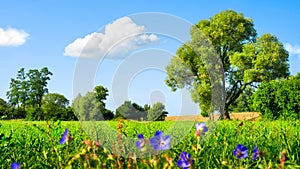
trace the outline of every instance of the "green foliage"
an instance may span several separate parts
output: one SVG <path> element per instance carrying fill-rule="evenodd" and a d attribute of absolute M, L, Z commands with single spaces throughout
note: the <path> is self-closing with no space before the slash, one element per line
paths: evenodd
<path fill-rule="evenodd" d="M 124 101 L 124 103 L 117 108 L 116 111 L 116 117 L 120 117 L 125 119 L 140 120 L 146 120 L 147 118 L 147 113 L 144 108 L 135 103 L 131 103 L 131 101 Z M 146 104 L 145 107 L 147 108 Z"/>
<path fill-rule="evenodd" d="M 101 106 L 96 98 L 96 94 L 93 92 L 89 92 L 84 96 L 78 96 L 73 103 L 72 107 L 73 107 L 75 111 L 77 116 L 79 116 L 79 119 L 84 121 L 93 120 L 104 120 L 103 116 L 101 112 Z"/>
<path fill-rule="evenodd" d="M 192 41 L 186 43 L 177 50 L 176 57 L 171 59 L 170 63 L 166 68 L 168 75 L 165 83 L 174 90 L 185 87 L 190 89 L 193 100 L 199 104 L 202 116 L 206 116 L 212 111 L 220 107 L 221 115 L 225 114 L 225 118 L 230 118 L 228 112 L 230 105 L 234 103 L 247 88 L 253 90 L 257 85 L 263 81 L 267 81 L 283 77 L 289 76 L 288 63 L 288 53 L 284 48 L 281 42 L 274 36 L 269 34 L 265 34 L 258 38 L 256 36 L 256 31 L 252 20 L 232 10 L 226 10 L 216 15 L 208 20 L 203 20 L 196 24 L 191 29 L 191 37 Z M 227 88 L 224 84 L 228 84 Z"/>
<path fill-rule="evenodd" d="M 6 115 L 6 114 L 8 110 L 8 105 L 5 100 L 4 101 L 1 97 L 0 100 L 0 120 L 2 116 Z"/>
<path fill-rule="evenodd" d="M 264 117 L 272 119 L 300 119 L 300 78 L 299 74 L 296 76 L 292 76 L 287 79 L 273 80 L 269 82 L 262 83 L 252 97 L 253 101 L 253 108 L 257 111 L 261 112 Z"/>
<path fill-rule="evenodd" d="M 96 86 L 94 89 L 94 90 L 96 94 L 96 99 L 100 102 L 103 107 L 105 107 L 105 103 L 104 100 L 105 102 L 107 95 L 108 97 L 108 89 L 102 86 Z"/>
<path fill-rule="evenodd" d="M 56 93 L 49 93 L 45 95 L 42 100 L 42 109 L 44 113 L 44 119 L 47 120 L 55 120 L 53 121 L 60 120 L 73 120 L 75 116 L 70 108 L 68 109 L 69 100 L 66 99 L 63 95 Z"/>
<path fill-rule="evenodd" d="M 18 71 L 16 79 L 11 79 L 10 86 L 10 90 L 7 92 L 7 96 L 9 100 L 9 102 L 12 106 L 17 107 L 21 106 L 23 107 L 23 111 L 25 112 L 26 106 L 26 102 L 28 98 L 28 94 L 29 86 L 26 74 L 24 68 L 22 68 Z"/>
<path fill-rule="evenodd" d="M 230 105 L 229 110 L 232 112 L 250 112 L 254 111 L 252 107 L 252 101 L 251 96 L 252 96 L 254 91 L 249 87 L 247 87 L 242 94 L 238 97 L 234 103 Z"/>
<path fill-rule="evenodd" d="M 72 104 L 72 108 L 74 109 L 75 113 L 79 118 L 81 120 L 106 120 L 110 120 L 114 118 L 114 113 L 109 110 L 105 108 L 105 102 L 106 98 L 108 95 L 108 90 L 102 86 L 97 86 L 94 88 L 94 92 L 88 92 L 85 96 L 81 96 L 80 94 L 75 98 Z"/>
<path fill-rule="evenodd" d="M 120 145 L 116 134 L 114 138 L 110 131 L 116 129 L 119 123 L 114 121 L 106 122 L 95 122 L 94 127 L 83 130 L 78 122 L 54 122 L 50 123 L 42 122 L 14 121 L 0 121 L 0 168 L 10 168 L 12 162 L 17 162 L 21 164 L 21 168 L 131 168 L 176 168 L 180 153 L 184 151 L 189 153 L 194 162 L 190 168 L 278 168 L 283 166 L 279 162 L 282 152 L 285 152 L 286 159 L 284 163 L 284 168 L 299 168 L 300 160 L 299 151 L 300 143 L 298 137 L 300 134 L 300 121 L 272 121 L 251 122 L 245 121 L 241 126 L 239 121 L 223 121 L 219 122 L 214 131 L 203 137 L 200 141 L 194 136 L 195 128 L 193 127 L 187 132 L 187 135 L 180 135 L 181 129 L 190 126 L 194 126 L 194 122 L 154 122 L 148 123 L 134 122 L 130 122 L 122 128 L 127 131 L 127 137 L 133 138 L 134 143 L 128 145 L 125 140 L 121 140 Z M 132 152 L 138 151 L 134 145 L 137 140 L 137 134 L 142 133 L 146 139 L 152 137 L 157 130 L 161 130 L 172 137 L 172 147 L 169 151 L 161 152 L 156 155 L 145 158 L 134 158 L 134 154 L 129 158 L 124 158 L 111 152 L 110 149 L 103 149 L 115 145 L 116 150 L 118 145 L 129 157 Z M 233 151 L 238 144 L 242 144 L 249 148 L 249 157 L 241 160 L 236 158 L 233 154 Z M 60 145 L 59 140 L 66 127 L 69 129 L 69 139 L 67 144 Z M 93 139 L 86 134 L 96 130 L 100 137 L 96 141 L 102 146 L 96 147 Z M 252 160 L 252 151 L 255 145 L 265 156 L 259 156 L 256 160 Z M 178 144 L 173 144 L 176 139 L 179 139 Z M 108 122 L 112 128 L 105 127 Z M 97 155 L 93 159 L 92 153 Z M 209 131 L 212 127 L 208 124 Z M 88 142 L 89 139 L 93 140 Z"/>
<path fill-rule="evenodd" d="M 28 95 L 28 99 L 27 103 L 33 107 L 36 107 L 41 108 L 42 103 L 42 99 L 45 94 L 48 93 L 48 89 L 47 86 L 48 82 L 46 81 L 50 80 L 50 76 L 53 74 L 48 70 L 49 69 L 45 67 L 40 70 L 40 71 L 36 69 L 30 70 L 29 70 L 27 74 L 29 87 Z"/>
<path fill-rule="evenodd" d="M 163 103 L 158 102 L 154 104 L 153 104 L 151 108 L 150 108 L 148 112 L 147 119 L 149 121 L 164 121 L 165 117 L 167 116 L 168 112 L 164 111 L 165 109 L 165 105 L 161 104 Z"/>
<path fill-rule="evenodd" d="M 26 112 L 27 119 L 38 119 L 43 120 L 44 118 L 43 111 L 41 111 L 42 99 L 44 95 L 44 94 L 48 93 L 47 85 L 50 78 L 52 74 L 48 69 L 49 68 L 45 67 L 40 70 L 40 71 L 36 69 L 31 69 L 26 73 L 24 68 L 21 68 L 18 72 L 16 79 L 11 79 L 10 85 L 10 89 L 7 93 L 7 96 L 9 100 L 9 104 L 13 106 L 15 108 L 19 109 L 19 107 L 22 107 L 22 112 Z M 13 116 L 10 118 L 19 118 Z M 27 114 L 27 110 L 28 108 L 28 112 Z"/>

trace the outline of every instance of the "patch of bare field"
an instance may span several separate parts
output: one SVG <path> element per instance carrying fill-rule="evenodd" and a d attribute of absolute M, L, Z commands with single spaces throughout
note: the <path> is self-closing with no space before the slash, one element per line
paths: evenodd
<path fill-rule="evenodd" d="M 205 121 L 209 119 L 200 115 L 187 115 L 185 116 L 170 116 L 166 117 L 165 121 Z M 259 117 L 259 113 L 257 112 L 241 112 L 239 113 L 230 113 L 230 118 L 233 120 L 249 120 L 253 121 Z M 219 117 L 219 115 L 214 115 L 214 119 L 218 119 Z"/>

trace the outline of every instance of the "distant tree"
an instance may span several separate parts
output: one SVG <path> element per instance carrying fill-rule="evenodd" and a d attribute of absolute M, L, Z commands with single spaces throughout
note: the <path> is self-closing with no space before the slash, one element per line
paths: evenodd
<path fill-rule="evenodd" d="M 13 106 L 17 106 L 17 107 L 21 106 L 22 107 L 24 112 L 26 111 L 26 102 L 28 99 L 28 93 L 29 87 L 27 78 L 25 73 L 25 69 L 23 68 L 22 68 L 18 71 L 16 79 L 13 79 L 12 77 L 10 84 L 10 89 L 7 93 L 7 96 L 9 100 L 9 103 Z"/>
<path fill-rule="evenodd" d="M 162 103 L 158 102 L 154 104 L 153 105 L 150 109 L 149 109 L 147 117 L 147 120 L 152 121 L 163 121 L 168 113 L 165 111 L 165 107 Z"/>
<path fill-rule="evenodd" d="M 151 108 L 149 104 L 145 104 L 143 107 L 143 110 L 147 112 L 147 111 Z"/>
<path fill-rule="evenodd" d="M 71 106 L 74 111 L 76 116 L 80 118 L 79 116 L 80 116 L 79 112 L 80 108 L 80 101 L 82 97 L 80 93 L 79 93 L 73 101 Z"/>
<path fill-rule="evenodd" d="M 109 110 L 105 108 L 105 102 L 106 98 L 108 95 L 108 90 L 102 86 L 96 86 L 93 92 L 88 92 L 85 96 L 81 96 L 80 94 L 75 98 L 72 104 L 72 108 L 73 108 L 76 115 L 80 120 L 110 120 L 114 118 L 114 113 Z"/>
<path fill-rule="evenodd" d="M 75 112 L 73 108 L 69 106 L 70 107 L 67 107 L 65 114 L 62 115 L 62 120 L 69 121 L 78 121 L 79 120 L 77 116 L 76 117 Z"/>
<path fill-rule="evenodd" d="M 107 109 L 106 108 L 105 100 L 107 99 L 108 93 L 108 89 L 102 86 L 96 86 L 94 89 L 95 95 L 96 93 L 96 98 L 98 102 L 100 105 L 100 110 L 102 114 L 104 119 L 106 120 L 110 120 L 114 118 L 114 116 L 113 112 Z"/>
<path fill-rule="evenodd" d="M 36 107 L 36 106 L 40 108 L 42 104 L 42 99 L 45 94 L 48 93 L 48 89 L 47 86 L 48 82 L 46 81 L 50 80 L 50 76 L 53 74 L 48 70 L 49 69 L 45 67 L 40 70 L 35 69 L 31 70 L 27 73 L 29 86 L 30 86 L 29 89 L 28 94 L 29 92 L 29 98 L 28 102 L 32 107 Z"/>
<path fill-rule="evenodd" d="M 102 103 L 100 104 L 104 107 L 106 106 L 104 100 L 105 102 L 107 95 L 108 97 L 108 89 L 102 86 L 96 86 L 94 89 L 94 90 L 96 94 L 96 98 L 99 103 Z"/>
<path fill-rule="evenodd" d="M 116 111 L 116 117 L 120 117 L 124 118 L 129 119 L 135 118 L 136 114 L 135 112 L 136 110 L 132 105 L 131 101 L 124 101 L 124 103 L 117 108 Z"/>
<path fill-rule="evenodd" d="M 9 107 L 8 106 L 8 105 L 5 100 L 4 101 L 1 97 L 0 100 L 0 119 L 3 118 L 5 117 L 3 116 L 7 116 L 7 112 Z"/>
<path fill-rule="evenodd" d="M 124 101 L 124 103 L 116 109 L 116 117 L 119 117 L 127 119 L 138 120 L 145 120 L 147 116 L 147 113 L 143 107 L 142 107 L 136 103 L 131 103 L 131 101 Z"/>
<path fill-rule="evenodd" d="M 52 74 L 48 69 L 49 68 L 44 67 L 40 71 L 36 69 L 29 70 L 26 74 L 24 68 L 21 68 L 18 72 L 16 79 L 11 78 L 10 86 L 10 90 L 6 93 L 10 104 L 20 112 L 26 113 L 26 118 L 32 120 L 39 120 L 37 119 L 44 120 L 43 113 L 41 107 L 44 94 L 48 93 L 47 82 Z M 22 107 L 22 111 L 20 111 L 19 107 Z"/>
<path fill-rule="evenodd" d="M 66 117 L 67 111 L 67 107 L 69 103 L 69 100 L 64 97 L 63 95 L 56 93 L 49 93 L 45 95 L 42 100 L 42 109 L 44 113 L 44 119 L 47 120 L 67 120 Z"/>
<path fill-rule="evenodd" d="M 101 112 L 101 107 L 96 98 L 96 96 L 94 92 L 89 92 L 84 96 L 77 96 L 80 98 L 75 98 L 75 99 L 72 106 L 73 106 L 74 110 L 79 117 L 79 119 L 84 121 L 95 120 L 104 120 L 102 115 Z"/>

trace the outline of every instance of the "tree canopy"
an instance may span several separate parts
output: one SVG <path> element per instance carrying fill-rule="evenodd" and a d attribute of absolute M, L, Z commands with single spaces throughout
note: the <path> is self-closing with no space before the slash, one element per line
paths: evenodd
<path fill-rule="evenodd" d="M 67 120 L 70 118 L 68 117 L 67 116 L 67 109 L 69 102 L 70 101 L 63 96 L 63 95 L 56 93 L 49 93 L 45 95 L 42 100 L 42 109 L 44 113 L 44 119 L 47 120 Z M 74 118 L 74 115 L 73 116 Z"/>
<path fill-rule="evenodd" d="M 212 108 L 212 102 L 218 99 L 212 93 L 215 89 L 222 88 L 218 93 L 221 99 L 217 101 L 225 104 L 220 106 L 221 117 L 228 119 L 230 118 L 228 110 L 230 105 L 234 103 L 241 94 L 248 88 L 255 88 L 260 82 L 289 76 L 288 53 L 284 48 L 281 42 L 273 35 L 269 34 L 265 34 L 260 37 L 257 36 L 253 21 L 242 14 L 231 10 L 225 10 L 218 14 L 208 20 L 202 20 L 198 23 L 192 26 L 190 34 L 192 40 L 184 44 L 178 49 L 175 57 L 171 59 L 170 63 L 166 68 L 168 75 L 165 83 L 174 90 L 186 87 L 190 89 L 193 100 L 199 104 L 201 110 L 201 114 L 206 116 L 216 108 Z M 220 72 L 220 76 L 216 75 Z"/>
<path fill-rule="evenodd" d="M 22 112 L 26 114 L 26 118 L 31 119 L 39 119 L 43 120 L 44 118 L 43 111 L 41 111 L 42 101 L 43 96 L 48 92 L 47 84 L 50 79 L 50 76 L 53 74 L 47 69 L 49 68 L 45 67 L 40 70 L 35 69 L 31 69 L 26 73 L 24 68 L 22 68 L 18 71 L 16 79 L 12 78 L 10 84 L 10 89 L 7 93 L 7 97 L 9 101 L 9 104 L 17 108 L 22 107 Z M 26 109 L 30 109 L 27 112 Z"/>

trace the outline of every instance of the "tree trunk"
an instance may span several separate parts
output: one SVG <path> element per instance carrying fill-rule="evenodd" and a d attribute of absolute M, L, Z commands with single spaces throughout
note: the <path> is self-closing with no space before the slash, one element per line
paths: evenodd
<path fill-rule="evenodd" d="M 229 111 L 226 109 L 220 109 L 220 115 L 219 120 L 224 120 L 222 119 L 226 120 L 230 120 L 230 118 Z"/>
<path fill-rule="evenodd" d="M 229 112 L 230 111 L 226 110 L 224 112 L 224 119 L 226 120 L 230 120 L 230 117 Z"/>

